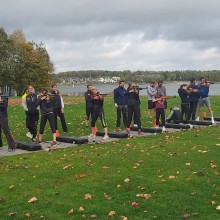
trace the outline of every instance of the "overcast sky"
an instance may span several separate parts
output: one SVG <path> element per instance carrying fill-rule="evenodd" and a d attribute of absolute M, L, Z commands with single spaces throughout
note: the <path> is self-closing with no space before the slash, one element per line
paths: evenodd
<path fill-rule="evenodd" d="M 0 23 L 8 35 L 18 28 L 22 29 L 28 41 L 33 41 L 37 43 L 43 42 L 55 67 L 55 72 L 78 70 L 129 70 L 133 71 L 140 70 L 207 70 L 220 69 L 220 0 L 1 0 L 0 13 Z"/>

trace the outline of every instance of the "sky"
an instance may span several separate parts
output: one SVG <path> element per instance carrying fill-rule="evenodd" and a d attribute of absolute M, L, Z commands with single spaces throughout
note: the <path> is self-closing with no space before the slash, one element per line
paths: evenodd
<path fill-rule="evenodd" d="M 17 29 L 22 29 L 27 41 L 32 41 L 44 44 L 55 67 L 55 73 L 68 71 L 81 70 L 107 70 L 118 71 L 129 70 L 133 71 L 144 70 L 161 71 L 184 70 L 220 70 L 220 15 L 219 11 L 220 5 L 220 0 L 36 0 L 1 0 L 0 15 L 0 24 L 8 35 Z"/>

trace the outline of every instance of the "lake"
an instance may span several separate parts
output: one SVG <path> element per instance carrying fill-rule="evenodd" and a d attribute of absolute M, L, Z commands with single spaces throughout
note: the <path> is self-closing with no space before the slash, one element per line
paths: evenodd
<path fill-rule="evenodd" d="M 77 85 L 73 87 L 71 86 L 65 86 L 59 85 L 58 88 L 62 95 L 82 95 L 87 89 L 85 85 Z M 177 91 L 181 84 L 185 83 L 183 82 L 179 82 L 175 83 L 174 82 L 170 83 L 164 83 L 163 85 L 166 87 L 167 91 L 167 95 L 171 96 L 178 95 Z M 112 93 L 115 88 L 118 87 L 118 84 L 97 84 L 95 85 L 94 85 L 100 93 Z M 220 84 L 215 84 L 210 86 L 210 90 L 209 94 L 212 95 L 220 95 Z M 146 90 L 140 90 L 140 95 L 147 95 L 147 94 Z M 140 84 L 142 85 L 138 85 L 143 88 L 149 85 L 150 84 Z M 126 85 L 125 88 L 127 88 Z"/>

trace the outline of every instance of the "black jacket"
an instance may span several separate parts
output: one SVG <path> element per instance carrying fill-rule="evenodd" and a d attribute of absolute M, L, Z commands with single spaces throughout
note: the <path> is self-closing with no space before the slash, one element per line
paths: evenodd
<path fill-rule="evenodd" d="M 36 94 L 32 93 L 33 94 L 28 94 L 26 97 L 26 103 L 28 110 L 28 114 L 34 115 L 34 114 L 38 113 L 37 107 L 36 102 L 37 104 L 37 99 L 38 99 Z"/>
<path fill-rule="evenodd" d="M 131 106 L 140 105 L 139 91 L 133 92 L 128 92 L 133 89 L 132 87 L 128 87 L 127 91 L 126 95 L 127 93 L 127 106 Z"/>
<path fill-rule="evenodd" d="M 41 97 L 38 97 L 38 99 L 36 105 L 39 106 L 40 106 L 40 110 L 42 115 L 53 113 L 52 102 L 51 100 L 42 100 Z"/>
<path fill-rule="evenodd" d="M 0 118 L 8 117 L 7 111 L 8 103 L 8 99 L 6 98 L 2 98 L 2 102 L 0 102 Z"/>

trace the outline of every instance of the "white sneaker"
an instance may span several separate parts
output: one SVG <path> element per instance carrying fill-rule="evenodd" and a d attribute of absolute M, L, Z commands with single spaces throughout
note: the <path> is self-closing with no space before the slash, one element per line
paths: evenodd
<path fill-rule="evenodd" d="M 106 140 L 110 137 L 107 135 L 103 135 L 105 136 L 101 139 L 104 140 Z"/>
<path fill-rule="evenodd" d="M 27 133 L 26 134 L 27 137 L 32 139 L 33 137 L 33 135 L 29 132 Z"/>
<path fill-rule="evenodd" d="M 195 121 L 200 121 L 200 117 L 197 117 Z"/>
<path fill-rule="evenodd" d="M 133 127 L 138 127 L 138 125 L 137 124 L 133 124 Z"/>
<path fill-rule="evenodd" d="M 95 138 L 97 136 L 93 134 L 91 134 L 87 137 L 90 138 Z"/>
<path fill-rule="evenodd" d="M 162 132 L 165 132 L 166 130 L 164 126 L 162 128 Z"/>
<path fill-rule="evenodd" d="M 216 124 L 215 123 L 214 119 L 211 120 L 212 124 Z"/>

